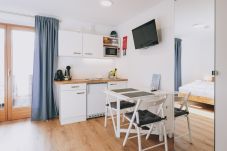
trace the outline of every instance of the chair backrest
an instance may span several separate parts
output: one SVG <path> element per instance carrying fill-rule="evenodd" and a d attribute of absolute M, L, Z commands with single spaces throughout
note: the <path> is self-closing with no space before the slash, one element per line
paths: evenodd
<path fill-rule="evenodd" d="M 189 92 L 185 93 L 185 94 L 182 101 L 180 105 L 180 109 L 184 109 L 188 111 L 189 109 L 188 108 L 188 104 L 189 98 L 191 94 L 192 93 Z"/>
<path fill-rule="evenodd" d="M 164 118 L 164 114 L 163 107 L 165 102 L 167 98 L 167 95 L 165 94 L 159 94 L 161 95 L 156 95 L 150 98 L 151 99 L 141 100 L 137 101 L 136 106 L 134 109 L 134 114 L 136 114 L 136 120 L 139 121 L 138 110 L 148 110 L 153 113 L 160 116 L 160 117 Z"/>
<path fill-rule="evenodd" d="M 160 74 L 153 74 L 152 77 L 151 88 L 152 92 L 154 90 L 159 90 L 160 86 L 160 82 L 161 76 Z"/>
<path fill-rule="evenodd" d="M 150 98 L 141 100 L 139 108 L 140 109 L 145 106 L 145 108 L 147 108 L 161 105 L 162 103 L 163 105 L 166 99 L 166 95 L 165 94 L 161 94 L 159 95 L 155 95 Z"/>

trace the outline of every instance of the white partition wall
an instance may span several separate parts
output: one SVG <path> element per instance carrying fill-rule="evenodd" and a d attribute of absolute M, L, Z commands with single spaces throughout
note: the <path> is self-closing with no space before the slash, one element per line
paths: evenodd
<path fill-rule="evenodd" d="M 227 31 L 227 19 L 226 15 L 227 11 L 226 6 L 227 8 L 227 1 L 225 0 L 216 0 L 216 69 L 218 72 L 218 76 L 216 76 L 215 100 L 215 151 L 226 151 L 227 149 L 227 122 L 226 118 L 227 112 L 227 93 L 226 95 L 227 88 L 226 90 L 227 82 Z"/>

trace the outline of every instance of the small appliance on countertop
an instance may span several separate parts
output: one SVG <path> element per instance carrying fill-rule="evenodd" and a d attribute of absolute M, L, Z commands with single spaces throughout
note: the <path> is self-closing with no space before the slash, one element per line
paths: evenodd
<path fill-rule="evenodd" d="M 117 68 L 115 68 L 109 72 L 108 77 L 110 79 L 117 79 Z"/>
<path fill-rule="evenodd" d="M 70 68 L 70 66 L 66 66 L 65 72 L 63 75 L 63 71 L 59 69 L 56 71 L 54 79 L 56 81 L 68 81 L 72 79 L 72 77 L 70 73 L 71 66 Z"/>
<path fill-rule="evenodd" d="M 55 74 L 54 80 L 57 81 L 63 81 L 64 79 L 63 71 L 61 70 L 57 70 Z"/>
<path fill-rule="evenodd" d="M 71 80 L 72 77 L 71 76 L 70 71 L 71 67 L 70 66 L 66 66 L 65 74 L 64 79 L 65 80 Z"/>

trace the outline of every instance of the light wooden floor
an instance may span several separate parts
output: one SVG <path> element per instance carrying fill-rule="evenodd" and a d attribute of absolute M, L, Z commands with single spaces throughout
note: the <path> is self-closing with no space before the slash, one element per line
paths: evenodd
<path fill-rule="evenodd" d="M 122 144 L 124 135 L 119 139 L 115 138 L 113 130 L 110 121 L 107 129 L 103 127 L 104 118 L 98 118 L 96 119 L 88 120 L 87 122 L 83 122 L 64 126 L 60 126 L 58 120 L 53 120 L 46 122 L 32 122 L 29 120 L 22 120 L 18 121 L 1 123 L 0 126 L 0 151 L 137 151 L 137 139 L 132 139 L 128 141 L 127 145 L 123 149 Z M 143 139 L 145 143 L 142 145 L 145 146 L 152 144 L 157 143 L 159 137 L 152 136 L 150 140 L 146 141 Z M 173 139 L 169 139 L 169 145 L 170 151 L 173 150 Z M 164 151 L 164 146 L 162 146 L 152 150 L 155 151 Z"/>
<path fill-rule="evenodd" d="M 60 125 L 57 119 L 46 122 L 32 122 L 29 120 L 24 120 L 9 122 L 0 123 L 0 151 L 137 151 L 137 139 L 132 139 L 128 141 L 127 145 L 123 149 L 122 144 L 124 135 L 122 135 L 121 139 L 115 139 L 114 134 L 110 121 L 107 129 L 103 127 L 103 118 L 98 118 L 84 122 L 64 126 L 60 126 Z M 188 137 L 175 141 L 176 151 L 211 151 L 213 147 L 213 131 L 212 120 L 206 119 L 202 117 L 196 115 L 192 115 L 191 117 L 193 141 L 195 143 L 192 145 L 188 143 Z M 177 122 L 177 132 L 181 132 L 186 130 L 186 122 L 179 119 Z M 143 138 L 143 146 L 157 143 L 159 137 L 153 136 L 148 142 Z M 169 147 L 169 151 L 173 151 L 173 139 L 168 139 Z M 154 151 L 163 151 L 165 147 L 161 146 L 161 147 L 151 150 Z"/>
<path fill-rule="evenodd" d="M 177 139 L 174 140 L 175 150 L 176 151 L 213 151 L 214 149 L 214 123 L 213 119 L 208 118 L 203 116 L 201 116 L 194 114 L 190 114 L 192 133 L 192 138 L 193 144 L 188 143 L 189 141 L 189 137 L 187 136 L 181 137 Z M 185 132 L 189 132 L 187 130 L 187 123 L 186 118 L 180 118 L 176 120 L 176 127 L 175 125 L 176 134 L 184 134 Z"/>

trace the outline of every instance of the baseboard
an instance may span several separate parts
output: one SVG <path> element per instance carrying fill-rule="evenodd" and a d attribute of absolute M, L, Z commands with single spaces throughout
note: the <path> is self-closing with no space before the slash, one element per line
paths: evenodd
<path fill-rule="evenodd" d="M 83 116 L 78 116 L 63 118 L 59 117 L 60 123 L 61 125 L 70 124 L 78 122 L 86 121 L 86 115 L 81 115 Z"/>

